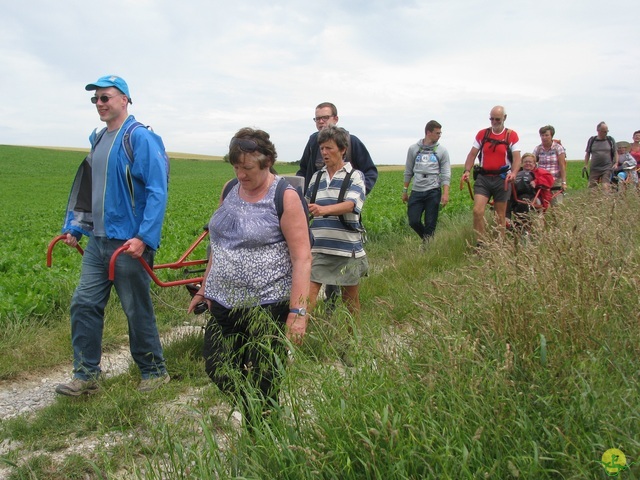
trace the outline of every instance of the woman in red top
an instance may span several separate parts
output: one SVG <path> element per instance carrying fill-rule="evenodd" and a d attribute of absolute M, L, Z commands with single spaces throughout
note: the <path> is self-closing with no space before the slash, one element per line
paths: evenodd
<path fill-rule="evenodd" d="M 634 159 L 638 162 L 638 165 L 640 165 L 640 130 L 633 132 L 633 141 L 630 145 L 630 147 L 629 152 Z"/>

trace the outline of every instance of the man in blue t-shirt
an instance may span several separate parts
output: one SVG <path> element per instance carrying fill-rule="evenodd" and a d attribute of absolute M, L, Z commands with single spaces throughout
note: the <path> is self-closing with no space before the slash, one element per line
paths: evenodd
<path fill-rule="evenodd" d="M 114 286 L 128 320 L 130 351 L 140 371 L 142 379 L 138 390 L 144 392 L 153 390 L 169 381 L 150 293 L 150 277 L 140 262 L 141 257 L 151 267 L 159 244 L 167 200 L 168 165 L 164 146 L 160 138 L 146 128 L 135 128 L 130 137 L 132 159 L 128 155 L 124 140 L 125 132 L 137 121 L 128 112 L 128 105 L 132 103 L 127 83 L 120 76 L 107 75 L 85 86 L 86 91 L 96 91 L 91 100 L 106 128 L 91 136 L 91 151 L 81 165 L 73 185 L 63 229 L 66 244 L 75 248 L 83 235 L 90 237 L 83 255 L 81 277 L 71 302 L 71 336 L 73 351 L 73 379 L 56 387 L 57 394 L 72 396 L 96 393 L 99 389 L 100 368 L 105 309 Z M 115 262 L 115 279 L 109 280 L 109 266 L 113 253 L 123 247 L 127 247 Z"/>

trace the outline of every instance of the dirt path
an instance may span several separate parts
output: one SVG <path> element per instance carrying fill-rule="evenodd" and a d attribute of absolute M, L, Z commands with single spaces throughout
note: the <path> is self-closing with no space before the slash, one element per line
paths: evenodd
<path fill-rule="evenodd" d="M 71 381 L 71 365 L 57 368 L 37 377 L 24 376 L 14 380 L 0 381 L 0 418 L 6 420 L 17 416 L 30 414 L 53 403 L 56 399 L 55 388 L 57 384 Z M 103 374 L 107 378 L 125 373 L 132 361 L 128 346 L 121 346 L 118 350 L 103 355 L 101 365 Z M 201 328 L 199 325 L 173 328 L 169 333 L 162 336 L 163 346 L 184 335 Z"/>
<path fill-rule="evenodd" d="M 71 365 L 58 367 L 48 372 L 43 376 L 23 376 L 17 379 L 8 381 L 0 381 L 0 419 L 6 420 L 19 416 L 32 414 L 41 409 L 53 404 L 58 396 L 55 392 L 55 385 L 71 380 Z M 102 355 L 101 367 L 103 375 L 108 378 L 125 373 L 132 362 L 128 346 L 121 346 L 118 350 Z M 62 461 L 62 457 L 71 453 L 84 454 L 93 450 L 98 445 L 118 442 L 119 434 L 115 433 L 98 438 L 82 438 L 57 454 L 57 460 Z M 201 325 L 191 325 L 174 328 L 162 337 L 162 343 L 165 345 L 185 335 L 201 329 Z M 0 443 L 0 456 L 5 455 L 11 451 L 20 448 L 20 444 L 9 440 L 5 440 Z M 0 463 L 0 479 L 6 478 L 12 471 L 10 467 Z"/>
<path fill-rule="evenodd" d="M 45 376 L 31 377 L 22 377 L 15 380 L 5 381 L 0 381 L 0 417 L 4 420 L 18 416 L 32 413 L 53 403 L 56 397 L 54 389 L 57 384 L 71 381 L 71 365 L 49 371 Z M 110 377 L 124 373 L 129 366 L 131 359 L 128 347 L 121 347 L 118 351 L 103 355 L 101 366 L 106 377 Z"/>

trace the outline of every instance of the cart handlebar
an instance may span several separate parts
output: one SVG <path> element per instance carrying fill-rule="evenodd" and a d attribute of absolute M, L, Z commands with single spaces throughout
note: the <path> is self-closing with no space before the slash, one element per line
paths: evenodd
<path fill-rule="evenodd" d="M 53 249 L 58 242 L 63 241 L 68 237 L 65 233 L 54 238 L 48 245 L 46 263 L 47 267 L 52 267 L 52 255 Z M 76 243 L 75 247 L 80 254 L 83 255 L 84 251 L 80 245 Z"/>
<path fill-rule="evenodd" d="M 205 229 L 184 254 L 175 262 L 156 265 L 152 268 L 141 256 L 138 259 L 153 281 L 160 287 L 168 287 L 188 284 L 202 282 L 204 278 L 199 277 L 163 282 L 155 275 L 154 270 L 166 268 L 175 269 L 197 265 L 203 265 L 207 263 L 207 259 L 199 260 L 185 260 L 195 249 L 198 245 L 208 234 L 208 229 Z M 123 245 L 114 252 L 110 260 L 108 275 L 110 281 L 113 281 L 115 277 L 115 267 L 117 258 L 120 254 L 128 249 L 128 245 Z M 66 239 L 66 234 L 62 234 L 54 238 L 48 245 L 46 263 L 48 268 L 52 266 L 52 253 L 54 248 L 57 243 Z M 84 251 L 78 243 L 75 247 L 78 252 L 83 255 Z"/>

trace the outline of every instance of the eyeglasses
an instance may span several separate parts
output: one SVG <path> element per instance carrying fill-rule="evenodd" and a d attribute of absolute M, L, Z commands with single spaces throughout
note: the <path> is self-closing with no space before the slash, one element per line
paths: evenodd
<path fill-rule="evenodd" d="M 99 99 L 102 103 L 108 103 L 110 99 L 121 95 L 106 96 L 108 95 L 103 95 L 99 96 L 95 96 L 91 97 L 91 103 L 96 105 Z"/>
<path fill-rule="evenodd" d="M 497 117 L 490 117 L 489 120 L 492 121 L 501 121 L 504 119 Z"/>
<path fill-rule="evenodd" d="M 251 139 L 243 138 L 233 138 L 229 145 L 229 149 L 233 148 L 234 146 L 238 146 L 242 152 L 251 153 L 261 150 L 258 144 L 255 140 Z"/>
<path fill-rule="evenodd" d="M 323 121 L 325 122 L 335 116 L 333 115 L 324 115 L 326 116 L 315 117 L 314 116 L 313 121 L 317 123 L 321 121 Z"/>

